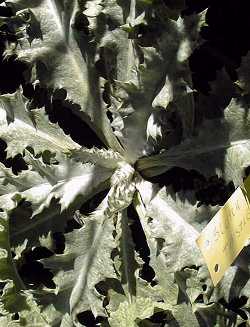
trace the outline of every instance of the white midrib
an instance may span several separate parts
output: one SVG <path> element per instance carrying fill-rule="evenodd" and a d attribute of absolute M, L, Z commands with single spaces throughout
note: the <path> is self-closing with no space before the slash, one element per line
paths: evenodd
<path fill-rule="evenodd" d="M 133 59 L 135 55 L 134 51 L 133 40 L 131 39 L 129 39 L 127 55 L 127 60 L 126 79 L 125 81 L 130 79 L 131 69 L 132 71 L 133 65 Z M 133 26 L 135 20 L 136 10 L 136 5 L 135 0 L 131 0 L 130 5 L 130 11 L 129 15 L 127 19 L 127 23 L 131 24 Z"/>
<path fill-rule="evenodd" d="M 241 139 L 243 140 L 229 142 L 225 143 L 220 143 L 213 145 L 202 146 L 202 142 L 196 149 L 192 148 L 190 144 L 190 150 L 185 150 L 180 147 L 176 147 L 173 151 L 164 151 L 164 153 L 143 159 L 139 160 L 139 166 L 140 170 L 154 168 L 154 167 L 165 166 L 167 167 L 168 163 L 172 163 L 183 158 L 189 158 L 211 152 L 217 151 L 223 149 L 228 149 L 250 143 L 249 139 Z"/>
<path fill-rule="evenodd" d="M 240 146 L 249 143 L 249 140 L 247 139 L 242 139 L 244 140 L 234 141 L 230 142 L 225 144 L 226 143 L 219 143 L 214 145 L 210 145 L 202 147 L 202 143 L 200 147 L 196 149 L 192 149 L 184 151 L 183 151 L 179 154 L 177 154 L 181 157 L 192 156 L 196 156 L 204 153 L 216 151 L 222 149 L 227 149 L 233 147 Z M 166 157 L 171 157 L 171 153 L 168 155 L 166 152 Z"/>
<path fill-rule="evenodd" d="M 48 5 L 50 9 L 53 14 L 57 28 L 60 33 L 61 38 L 63 41 L 67 50 L 67 51 L 70 55 L 70 57 L 77 72 L 81 72 L 81 68 L 78 63 L 75 57 L 74 53 L 65 37 L 67 33 L 66 32 L 62 21 L 60 17 L 54 1 L 55 0 L 48 0 Z M 76 2 L 75 1 L 74 10 L 73 10 L 74 12 L 77 6 Z"/>
<path fill-rule="evenodd" d="M 124 269 L 127 283 L 128 283 L 128 300 L 130 304 L 133 302 L 132 291 L 130 283 L 130 276 L 128 266 L 129 258 L 129 254 L 127 240 L 125 237 L 125 232 L 124 230 L 127 226 L 127 216 L 126 218 L 121 216 L 121 225 L 123 225 L 121 237 L 121 244 L 123 252 L 124 265 Z M 124 211 L 119 215 L 123 215 L 125 214 Z"/>
<path fill-rule="evenodd" d="M 72 49 L 68 41 L 65 36 L 67 34 L 65 30 L 57 9 L 55 5 L 54 0 L 47 0 L 49 8 L 50 8 L 53 13 L 55 20 L 56 25 L 60 34 L 61 38 L 65 45 L 65 47 L 72 61 L 73 68 L 77 73 L 79 77 L 79 80 L 82 80 L 84 84 L 82 65 L 81 67 L 80 62 L 76 59 L 77 55 Z M 100 110 L 99 113 L 100 114 L 99 121 L 97 121 L 97 125 L 101 130 L 104 136 L 106 142 L 107 141 L 109 146 L 113 146 L 113 150 L 123 153 L 124 152 L 122 147 L 119 143 L 114 137 L 110 135 L 111 130 L 106 132 L 106 121 L 104 117 L 105 116 L 104 111 L 105 110 Z M 76 12 L 78 8 L 78 2 L 73 0 L 71 1 L 74 1 L 74 7 L 72 11 L 72 12 Z M 100 134 L 94 129 L 95 133 L 96 131 L 98 136 Z M 78 49 L 78 47 L 76 44 L 76 49 Z M 130 0 L 133 2 L 136 0 Z M 92 128 L 94 127 L 89 126 Z"/>

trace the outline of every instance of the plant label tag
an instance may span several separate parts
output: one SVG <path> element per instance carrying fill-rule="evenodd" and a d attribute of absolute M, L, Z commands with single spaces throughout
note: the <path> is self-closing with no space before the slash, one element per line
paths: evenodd
<path fill-rule="evenodd" d="M 225 204 L 216 214 L 203 230 L 196 241 L 204 257 L 210 273 L 213 284 L 216 286 L 222 278 L 226 271 L 236 258 L 247 243 L 250 238 L 250 208 L 249 204 L 250 184 L 250 177 L 248 177 L 243 186 L 236 189 L 236 190 Z"/>

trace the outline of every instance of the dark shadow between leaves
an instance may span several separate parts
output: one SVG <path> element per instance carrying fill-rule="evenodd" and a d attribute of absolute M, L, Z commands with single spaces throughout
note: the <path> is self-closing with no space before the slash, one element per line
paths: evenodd
<path fill-rule="evenodd" d="M 144 261 L 143 265 L 139 272 L 139 277 L 149 282 L 153 286 L 157 283 L 154 281 L 155 273 L 153 269 L 150 265 L 150 250 L 148 246 L 146 238 L 137 213 L 133 205 L 131 204 L 127 209 L 127 213 L 131 223 L 129 226 L 131 231 L 132 238 L 135 246 L 135 251 L 139 254 L 140 258 Z"/>
<path fill-rule="evenodd" d="M 80 323 L 87 327 L 96 327 L 101 325 L 107 318 L 99 316 L 96 317 L 96 319 L 91 311 L 85 311 L 83 312 L 78 314 L 77 317 L 77 318 L 79 322 Z"/>
<path fill-rule="evenodd" d="M 174 199 L 176 193 L 181 194 L 183 202 L 187 200 L 191 204 L 195 204 L 193 203 L 194 197 L 198 202 L 197 206 L 206 205 L 206 206 L 210 205 L 214 206 L 218 205 L 223 206 L 235 190 L 233 182 L 226 183 L 225 180 L 217 175 L 211 176 L 207 178 L 197 171 L 193 169 L 189 170 L 183 168 L 177 167 L 173 167 L 164 173 L 150 178 L 147 178 L 150 182 L 159 184 L 160 188 L 166 186 L 169 194 L 172 189 L 172 198 Z M 193 197 L 188 197 L 192 192 Z"/>
<path fill-rule="evenodd" d="M 103 281 L 102 281 L 95 285 L 95 288 L 99 294 L 104 296 L 107 297 L 108 293 L 109 290 L 111 289 L 115 291 L 117 293 L 123 295 L 125 295 L 124 291 L 119 280 L 117 279 L 111 278 L 107 278 Z"/>
<path fill-rule="evenodd" d="M 31 17 L 30 19 L 31 21 L 27 27 L 27 31 L 28 39 L 30 44 L 32 43 L 34 39 L 39 39 L 43 40 L 43 36 L 40 23 L 32 13 L 31 12 Z"/>
<path fill-rule="evenodd" d="M 193 75 L 194 87 L 199 90 L 206 93 L 209 89 L 209 85 L 208 82 L 214 79 L 216 71 L 224 67 L 234 82 L 237 78 L 237 74 L 236 69 L 240 66 L 241 58 L 250 48 L 250 42 L 245 37 L 244 31 L 249 29 L 249 21 L 246 16 L 249 9 L 249 2 L 242 3 L 232 0 L 226 1 L 219 1 L 207 0 L 198 4 L 198 1 L 190 0 L 187 3 L 187 7 L 183 14 L 188 15 L 201 10 L 208 8 L 206 15 L 206 25 L 201 28 L 201 35 L 205 40 L 201 46 L 201 47 L 194 51 L 190 58 L 190 62 Z M 205 61 L 207 65 L 203 65 Z"/>
<path fill-rule="evenodd" d="M 42 284 L 48 288 L 57 288 L 53 280 L 53 275 L 49 269 L 44 268 L 43 264 L 37 260 L 39 260 L 43 258 L 47 258 L 53 255 L 54 253 L 45 247 L 37 247 L 33 249 L 26 251 L 22 254 L 22 258 L 21 263 L 18 267 L 18 272 L 23 282 L 28 285 L 32 288 L 37 288 Z"/>
<path fill-rule="evenodd" d="M 105 146 L 92 129 L 79 117 L 74 113 L 81 110 L 79 105 L 73 103 L 67 100 L 67 92 L 64 88 L 53 90 L 44 87 L 37 83 L 34 88 L 32 84 L 25 84 L 23 87 L 24 91 L 24 95 L 28 98 L 30 102 L 29 106 L 30 110 L 45 107 L 46 113 L 48 114 L 49 118 L 52 123 L 58 123 L 65 133 L 65 134 L 70 135 L 73 140 L 79 144 L 88 148 L 90 148 L 94 146 L 98 148 L 105 148 Z"/>
<path fill-rule="evenodd" d="M 18 11 L 22 10 L 27 8 L 27 0 L 19 0 L 18 3 L 13 4 L 8 2 L 7 2 L 9 7 L 13 9 L 12 10 L 15 14 Z M 32 9 L 40 6 L 44 0 L 32 0 L 32 3 L 29 3 L 29 8 Z"/>
<path fill-rule="evenodd" d="M 21 155 L 22 154 L 19 154 L 12 158 L 8 158 L 7 160 L 7 155 L 6 151 L 7 145 L 5 141 L 1 139 L 0 140 L 0 162 L 4 164 L 7 168 L 11 168 L 13 173 L 16 175 L 20 172 L 28 169 L 28 167 L 23 158 Z"/>
<path fill-rule="evenodd" d="M 35 289 L 41 286 L 41 284 L 48 288 L 54 289 L 57 287 L 56 286 L 53 280 L 53 275 L 50 271 L 49 269 L 45 269 L 41 263 L 36 261 L 31 261 L 33 262 L 28 262 L 24 264 L 20 267 L 18 271 L 19 275 L 24 283 L 30 287 Z"/>
<path fill-rule="evenodd" d="M 79 208 L 81 214 L 87 215 L 94 211 L 102 201 L 104 199 L 108 192 L 108 189 L 107 189 L 100 192 L 99 192 L 90 199 L 83 204 L 80 209 Z"/>
<path fill-rule="evenodd" d="M 149 318 L 143 320 L 138 323 L 138 326 L 141 327 L 147 326 L 147 324 L 157 327 L 171 326 L 172 327 L 181 327 L 177 321 L 174 317 L 170 312 L 169 312 L 160 311 L 156 312 Z"/>

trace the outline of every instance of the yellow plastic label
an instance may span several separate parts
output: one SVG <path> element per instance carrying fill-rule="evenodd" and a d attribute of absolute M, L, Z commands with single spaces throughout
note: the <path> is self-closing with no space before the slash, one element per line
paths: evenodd
<path fill-rule="evenodd" d="M 248 177 L 243 186 L 236 189 L 236 190 L 225 204 L 217 213 L 203 230 L 196 241 L 204 257 L 214 285 L 215 287 L 217 285 L 224 275 L 226 271 L 236 258 L 244 247 L 250 238 L 250 209 L 249 205 L 250 177 Z"/>

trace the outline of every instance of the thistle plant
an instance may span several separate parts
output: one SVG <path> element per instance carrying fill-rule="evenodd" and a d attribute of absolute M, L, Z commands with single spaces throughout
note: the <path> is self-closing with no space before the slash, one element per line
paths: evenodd
<path fill-rule="evenodd" d="M 219 286 L 214 288 L 204 261 L 196 243 L 199 233 L 219 209 L 219 205 L 198 205 L 192 189 L 175 193 L 171 187 L 151 182 L 176 166 L 195 171 L 206 178 L 216 175 L 227 183 L 233 182 L 236 187 L 242 183 L 245 169 L 250 165 L 250 119 L 237 86 L 231 82 L 226 70 L 222 70 L 212 84 L 210 94 L 205 96 L 194 90 L 188 60 L 192 52 L 203 43 L 199 32 L 205 21 L 206 12 L 183 17 L 184 0 L 169 1 L 157 0 L 10 0 L 5 4 L 12 9 L 13 16 L 0 19 L 0 26 L 5 26 L 16 38 L 6 44 L 5 61 L 12 57 L 26 64 L 25 84 L 47 89 L 49 98 L 56 94 L 64 101 L 68 111 L 76 115 L 84 128 L 87 124 L 96 134 L 104 147 L 88 147 L 78 143 L 52 119 L 53 108 L 48 104 L 42 107 L 36 106 L 22 86 L 13 93 L 0 95 L 0 138 L 7 143 L 7 158 L 21 155 L 28 168 L 16 174 L 1 163 L 0 226 L 0 271 L 1 287 L 0 326 L 34 326 L 49 327 L 92 326 L 131 327 L 188 326 L 238 326 L 248 320 L 249 302 L 244 303 L 241 313 L 232 311 L 221 304 L 222 297 L 227 302 L 234 297 L 249 297 L 249 268 L 246 248 L 236 263 L 229 268 Z M 27 253 L 34 253 L 36 248 L 46 248 L 49 254 L 36 262 L 53 276 L 52 285 L 34 285 L 28 277 L 34 272 L 21 273 Z M 131 227 L 135 221 L 141 225 L 149 254 L 146 260 L 136 246 Z M 249 83 L 245 74 L 250 56 L 246 56 L 238 72 L 240 87 L 249 93 Z M 103 191 L 104 196 L 92 211 L 85 214 L 81 208 Z M 66 244 L 62 251 L 56 251 L 56 237 L 62 234 Z M 144 279 L 141 272 L 147 266 L 154 272 L 151 280 Z M 74 218 L 79 227 L 67 232 L 67 225 Z M 209 111 L 216 108 L 220 114 L 209 118 Z M 92 323 L 83 322 L 87 315 L 92 316 Z M 55 115 L 60 116 L 60 105 Z M 157 322 L 157 315 L 163 318 Z"/>

